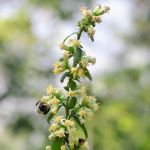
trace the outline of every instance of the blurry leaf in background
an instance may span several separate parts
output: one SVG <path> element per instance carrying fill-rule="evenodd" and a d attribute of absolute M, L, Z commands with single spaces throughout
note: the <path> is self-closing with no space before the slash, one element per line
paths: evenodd
<path fill-rule="evenodd" d="M 93 90 L 96 88 L 97 93 L 95 94 L 101 99 L 102 107 L 101 111 L 97 115 L 95 119 L 96 121 L 89 127 L 92 129 L 93 139 L 91 139 L 93 143 L 93 149 L 96 150 L 102 149 L 105 150 L 139 150 L 137 149 L 146 150 L 150 148 L 149 140 L 150 138 L 150 120 L 149 116 L 150 112 L 149 106 L 150 108 L 150 78 L 149 80 L 150 72 L 150 67 L 149 66 L 139 69 L 128 69 L 108 74 L 110 75 L 105 75 L 105 77 L 95 84 L 94 85 Z"/>
<path fill-rule="evenodd" d="M 57 13 L 58 16 L 60 16 L 60 18 L 64 19 L 68 19 L 72 17 L 73 13 L 77 11 L 79 7 L 81 7 L 82 4 L 89 6 L 91 4 L 92 0 L 74 0 L 76 1 L 72 0 L 71 1 L 69 0 L 30 0 L 28 1 L 32 3 L 30 4 L 33 4 L 37 6 L 38 6 L 42 7 L 41 6 L 45 7 L 50 8 L 56 13 Z"/>

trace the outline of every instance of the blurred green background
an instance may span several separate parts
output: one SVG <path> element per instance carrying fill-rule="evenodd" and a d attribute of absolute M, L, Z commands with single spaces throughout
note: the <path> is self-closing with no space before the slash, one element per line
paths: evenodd
<path fill-rule="evenodd" d="M 101 110 L 97 113 L 95 118 L 87 123 L 88 129 L 90 133 L 89 138 L 90 150 L 150 150 L 150 24 L 150 0 L 134 0 L 130 1 L 124 0 L 49 0 L 0 0 L 0 150 L 45 150 L 45 145 L 49 143 L 47 138 L 48 134 L 47 130 L 48 126 L 44 117 L 35 113 L 35 104 L 44 92 L 44 88 L 49 84 L 60 86 L 58 78 L 52 74 L 52 65 L 59 57 L 62 54 L 57 45 L 62 41 L 65 36 L 77 30 L 76 23 L 81 17 L 79 10 L 83 5 L 93 8 L 96 4 L 104 4 L 110 6 L 111 10 L 109 14 L 103 17 L 103 23 L 96 28 L 97 32 L 95 38 L 95 42 L 91 43 L 85 35 L 82 40 L 87 49 L 87 53 L 97 57 L 97 64 L 91 70 L 94 79 L 92 83 L 85 81 L 90 87 L 90 92 L 97 97 L 101 104 Z"/>

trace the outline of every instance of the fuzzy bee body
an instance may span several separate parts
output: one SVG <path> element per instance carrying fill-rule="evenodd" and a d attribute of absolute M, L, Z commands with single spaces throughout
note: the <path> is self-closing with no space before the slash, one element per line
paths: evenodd
<path fill-rule="evenodd" d="M 50 108 L 46 103 L 39 101 L 36 103 L 36 110 L 37 112 L 45 115 L 46 114 L 50 111 Z"/>

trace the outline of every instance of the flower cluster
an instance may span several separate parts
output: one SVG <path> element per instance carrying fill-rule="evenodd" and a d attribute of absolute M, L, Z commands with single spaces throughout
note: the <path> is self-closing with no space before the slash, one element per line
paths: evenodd
<path fill-rule="evenodd" d="M 94 10 L 92 11 L 85 7 L 81 7 L 81 9 L 80 9 L 84 17 L 81 21 L 78 22 L 78 27 L 79 25 L 80 29 L 85 31 L 85 33 L 86 31 L 88 35 L 92 41 L 94 41 L 94 37 L 95 31 L 94 27 L 96 26 L 96 23 L 101 23 L 102 21 L 101 16 L 106 13 L 110 10 L 110 8 L 106 6 L 102 7 L 99 5 L 100 6 L 96 6 Z"/>
<path fill-rule="evenodd" d="M 81 11 L 84 17 L 78 23 L 79 28 L 79 32 L 75 32 L 68 36 L 59 46 L 63 52 L 63 56 L 54 64 L 54 68 L 53 73 L 58 74 L 62 73 L 60 81 L 63 83 L 66 79 L 66 86 L 64 86 L 64 91 L 57 89 L 52 86 L 47 86 L 46 93 L 40 100 L 36 105 L 36 111 L 43 114 L 47 114 L 49 113 L 47 121 L 50 123 L 49 130 L 49 138 L 51 141 L 51 145 L 46 147 L 46 150 L 75 150 L 80 149 L 81 146 L 87 145 L 88 133 L 84 124 L 85 124 L 86 119 L 93 118 L 94 113 L 99 110 L 99 105 L 95 97 L 88 94 L 87 86 L 81 85 L 81 79 L 85 77 L 92 81 L 92 77 L 88 69 L 89 65 L 94 65 L 96 62 L 96 58 L 86 55 L 85 50 L 82 45 L 80 40 L 82 32 L 86 32 L 92 41 L 94 40 L 95 29 L 96 23 L 101 23 L 101 16 L 109 11 L 109 7 L 103 6 L 105 7 L 97 6 L 93 11 L 89 10 L 85 7 L 81 7 Z M 81 128 L 85 136 L 85 139 L 78 137 L 77 126 L 81 127 Z M 60 108 L 64 108 L 65 112 L 65 116 L 59 116 L 58 112 Z M 76 33 L 77 38 L 72 38 L 71 36 L 75 35 Z"/>

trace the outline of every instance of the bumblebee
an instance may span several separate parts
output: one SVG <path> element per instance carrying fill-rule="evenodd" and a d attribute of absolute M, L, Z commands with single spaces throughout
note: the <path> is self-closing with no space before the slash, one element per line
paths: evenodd
<path fill-rule="evenodd" d="M 36 103 L 36 110 L 37 112 L 45 115 L 46 114 L 50 111 L 50 108 L 46 103 L 39 101 Z"/>
<path fill-rule="evenodd" d="M 81 146 L 82 145 L 85 143 L 85 140 L 81 138 L 79 138 L 78 142 Z"/>

